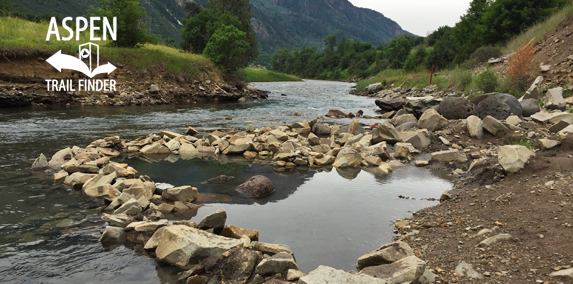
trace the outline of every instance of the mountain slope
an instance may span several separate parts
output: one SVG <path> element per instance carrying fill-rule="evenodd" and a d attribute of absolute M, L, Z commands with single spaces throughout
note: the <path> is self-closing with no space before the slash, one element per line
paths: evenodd
<path fill-rule="evenodd" d="M 355 7 L 347 0 L 251 0 L 253 15 L 252 23 L 259 42 L 260 55 L 255 64 L 268 64 L 273 53 L 279 48 L 286 47 L 291 49 L 315 45 L 322 47 L 324 38 L 329 35 L 334 34 L 358 41 L 371 43 L 376 46 L 386 43 L 390 38 L 406 33 L 399 25 L 376 11 Z M 182 27 L 181 22 L 186 13 L 181 6 L 190 0 L 141 0 L 141 4 L 146 10 L 147 29 L 151 32 L 160 35 L 162 40 L 173 39 L 178 44 L 181 40 L 180 32 Z M 74 17 L 84 15 L 90 6 L 99 6 L 98 0 L 21 0 L 13 2 L 14 8 L 33 14 L 47 14 L 51 16 L 70 16 Z M 205 7 L 209 0 L 194 0 L 201 5 Z"/>

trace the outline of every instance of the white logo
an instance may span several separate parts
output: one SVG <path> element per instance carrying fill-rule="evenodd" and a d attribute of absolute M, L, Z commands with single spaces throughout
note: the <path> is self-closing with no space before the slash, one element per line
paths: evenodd
<path fill-rule="evenodd" d="M 60 72 L 63 68 L 80 72 L 91 78 L 97 75 L 106 73 L 110 74 L 117 68 L 109 62 L 107 64 L 100 66 L 99 63 L 99 45 L 90 42 L 79 46 L 79 54 L 78 58 L 61 53 L 61 50 L 46 60 L 50 64 Z M 86 58 L 89 62 L 89 66 L 81 60 Z M 95 50 L 96 55 L 94 59 L 92 53 Z"/>

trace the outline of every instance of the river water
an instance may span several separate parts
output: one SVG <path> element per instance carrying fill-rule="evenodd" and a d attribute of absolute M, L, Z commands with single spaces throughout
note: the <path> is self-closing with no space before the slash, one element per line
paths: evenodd
<path fill-rule="evenodd" d="M 252 84 L 259 89 L 271 91 L 269 99 L 242 103 L 197 104 L 187 105 L 139 107 L 63 107 L 8 109 L 0 109 L 0 274 L 3 282 L 16 283 L 176 283 L 178 271 L 123 246 L 106 252 L 97 241 L 104 224 L 99 218 L 98 209 L 101 203 L 59 186 L 53 186 L 50 174 L 29 171 L 32 161 L 42 152 L 48 157 L 60 149 L 76 145 L 84 147 L 94 140 L 107 136 L 118 135 L 129 140 L 162 130 L 182 132 L 190 125 L 198 129 L 243 129 L 251 123 L 256 127 L 282 125 L 303 120 L 309 121 L 336 108 L 348 113 L 361 110 L 370 115 L 377 115 L 373 99 L 348 95 L 352 84 L 320 81 Z M 155 182 L 166 182 L 176 186 L 193 184 L 205 197 L 206 205 L 190 220 L 198 222 L 205 216 L 221 208 L 228 212 L 227 224 L 260 231 L 260 241 L 286 245 L 294 252 L 301 271 L 309 272 L 321 264 L 352 271 L 357 258 L 392 240 L 392 222 L 396 219 L 406 217 L 416 210 L 437 204 L 421 198 L 437 198 L 442 192 L 451 188 L 449 181 L 427 170 L 410 166 L 396 169 L 391 176 L 377 176 L 365 171 L 356 170 L 304 171 L 298 170 L 279 172 L 265 165 L 250 164 L 245 161 L 203 160 L 167 160 L 155 162 L 134 158 L 125 160 L 142 174 L 149 175 Z M 254 201 L 242 197 L 233 191 L 234 187 L 258 173 L 270 177 L 277 191 L 265 200 Z M 205 185 L 200 182 L 222 174 L 236 176 L 235 180 L 223 185 Z M 324 122 L 348 123 L 348 120 L 323 119 Z M 416 199 L 401 200 L 398 195 L 410 196 Z M 377 120 L 360 119 L 366 125 Z M 302 112 L 302 117 L 292 116 L 297 111 Z"/>

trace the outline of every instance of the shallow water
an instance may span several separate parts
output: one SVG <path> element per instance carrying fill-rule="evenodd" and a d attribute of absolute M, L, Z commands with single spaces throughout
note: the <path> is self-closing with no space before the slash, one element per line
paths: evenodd
<path fill-rule="evenodd" d="M 95 139 L 117 134 L 126 140 L 163 130 L 183 132 L 189 124 L 199 129 L 228 128 L 244 128 L 249 124 L 259 127 L 313 119 L 334 108 L 350 113 L 361 109 L 367 114 L 376 115 L 373 99 L 348 95 L 351 84 L 317 81 L 305 82 L 253 84 L 258 88 L 271 91 L 270 99 L 236 104 L 202 104 L 166 106 L 111 108 L 107 107 L 68 107 L 5 109 L 0 110 L 0 226 L 0 274 L 7 283 L 41 282 L 46 283 L 101 283 L 113 281 L 124 283 L 173 283 L 177 271 L 124 247 L 105 252 L 97 240 L 104 223 L 98 218 L 97 209 L 101 203 L 52 184 L 49 175 L 28 170 L 33 160 L 42 152 L 49 157 L 58 150 L 72 145 L 85 146 Z M 364 171 L 293 171 L 277 172 L 265 165 L 250 165 L 244 161 L 238 162 L 219 161 L 214 159 L 149 163 L 135 158 L 125 161 L 157 182 L 196 186 L 208 203 L 190 220 L 197 221 L 220 208 L 227 210 L 229 224 L 259 230 L 261 241 L 286 245 L 293 250 L 302 271 L 307 272 L 322 264 L 350 271 L 359 256 L 391 240 L 393 220 L 407 216 L 412 212 L 436 203 L 418 199 L 436 197 L 452 186 L 449 182 L 424 169 L 409 167 L 400 168 L 388 177 L 374 175 Z M 236 185 L 257 174 L 268 176 L 276 186 L 276 192 L 265 200 L 254 201 L 240 196 L 233 190 Z M 222 174 L 233 175 L 236 179 L 224 185 L 203 185 L 202 181 Z M 400 200 L 397 195 L 411 196 L 417 200 Z M 302 112 L 302 117 L 291 116 L 296 111 Z M 362 124 L 377 121 L 361 119 Z M 342 124 L 348 120 L 335 120 Z M 224 120 L 229 115 L 234 120 Z"/>

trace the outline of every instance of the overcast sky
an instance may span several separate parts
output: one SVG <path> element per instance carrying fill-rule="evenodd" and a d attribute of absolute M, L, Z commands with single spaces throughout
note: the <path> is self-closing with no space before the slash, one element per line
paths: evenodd
<path fill-rule="evenodd" d="M 439 27 L 445 25 L 452 26 L 459 21 L 461 15 L 465 14 L 471 0 L 402 0 L 398 1 L 394 0 L 348 0 L 356 6 L 373 9 L 396 22 L 405 30 L 420 36 L 424 36 L 434 31 Z"/>

